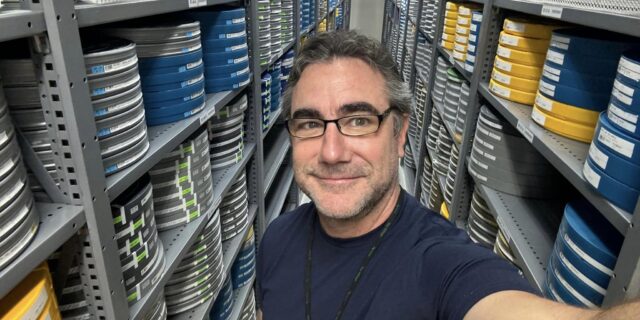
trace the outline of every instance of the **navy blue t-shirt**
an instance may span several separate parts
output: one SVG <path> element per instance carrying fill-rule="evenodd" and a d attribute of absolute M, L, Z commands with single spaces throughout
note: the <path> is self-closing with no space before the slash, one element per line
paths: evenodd
<path fill-rule="evenodd" d="M 487 249 L 472 243 L 463 230 L 459 229 L 442 217 L 424 207 L 413 197 L 403 191 L 397 209 L 399 215 L 380 245 L 365 271 L 346 308 L 343 319 L 462 319 L 472 306 L 484 297 L 496 292 L 506 290 L 519 290 L 533 292 L 528 282 L 518 274 L 517 269 Z M 289 213 L 282 215 L 269 226 L 262 240 L 258 254 L 257 269 L 258 302 L 263 312 L 263 320 L 286 319 L 305 319 L 304 275 L 307 243 L 312 219 L 316 219 L 314 244 L 312 250 L 312 275 L 311 314 L 313 320 L 333 320 L 356 273 L 382 226 L 362 236 L 348 239 L 337 239 L 326 234 L 320 225 L 314 205 L 310 202 Z"/>

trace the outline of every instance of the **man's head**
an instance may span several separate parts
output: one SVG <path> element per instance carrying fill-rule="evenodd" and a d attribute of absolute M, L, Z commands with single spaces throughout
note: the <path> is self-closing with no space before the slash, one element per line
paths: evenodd
<path fill-rule="evenodd" d="M 320 213 L 328 217 L 339 219 L 352 219 L 368 214 L 398 182 L 398 158 L 403 156 L 404 145 L 411 105 L 411 95 L 399 75 L 393 59 L 378 42 L 352 32 L 325 33 L 307 41 L 298 54 L 289 77 L 289 82 L 283 105 L 290 129 L 295 118 L 330 120 L 351 116 L 366 116 L 342 120 L 338 123 L 327 123 L 321 136 L 305 138 L 292 137 L 294 170 L 297 184 L 314 202 Z M 375 131 L 365 135 L 353 136 L 367 121 L 373 121 Z M 299 124 L 305 128 L 324 126 L 322 122 L 303 121 Z M 384 117 L 375 117 L 382 114 L 389 115 Z"/>

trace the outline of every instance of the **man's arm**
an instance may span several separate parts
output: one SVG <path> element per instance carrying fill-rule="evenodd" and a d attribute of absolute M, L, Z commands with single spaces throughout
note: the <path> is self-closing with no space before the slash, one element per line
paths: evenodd
<path fill-rule="evenodd" d="M 517 291 L 502 291 L 490 295 L 482 299 L 471 308 L 464 318 L 466 320 L 506 320 L 510 319 L 527 320 L 582 320 L 586 319 L 593 320 L 603 320 L 636 319 L 640 319 L 640 301 L 637 301 L 625 304 L 606 310 L 593 310 L 583 309 L 548 300 L 529 293 Z"/>

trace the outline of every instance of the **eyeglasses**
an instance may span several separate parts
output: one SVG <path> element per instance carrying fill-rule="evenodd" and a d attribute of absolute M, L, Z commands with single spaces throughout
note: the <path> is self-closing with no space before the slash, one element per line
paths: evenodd
<path fill-rule="evenodd" d="M 289 133 L 293 136 L 299 138 L 315 138 L 323 135 L 326 129 L 327 123 L 335 123 L 340 133 L 346 136 L 361 136 L 377 132 L 382 122 L 395 108 L 391 107 L 381 114 L 377 115 L 356 115 L 348 116 L 332 120 L 328 120 L 312 118 L 294 118 L 286 120 L 286 126 Z"/>

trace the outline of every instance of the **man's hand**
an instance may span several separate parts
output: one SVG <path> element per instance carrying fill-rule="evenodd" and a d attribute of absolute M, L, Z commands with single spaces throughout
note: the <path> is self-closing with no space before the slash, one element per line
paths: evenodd
<path fill-rule="evenodd" d="M 492 294 L 484 298 L 471 308 L 464 318 L 466 320 L 505 320 L 509 319 L 528 320 L 582 320 L 586 319 L 595 320 L 603 320 L 640 319 L 640 302 L 637 301 L 621 305 L 608 310 L 593 310 L 583 309 L 559 303 L 539 297 L 529 293 L 517 291 L 504 291 Z"/>

